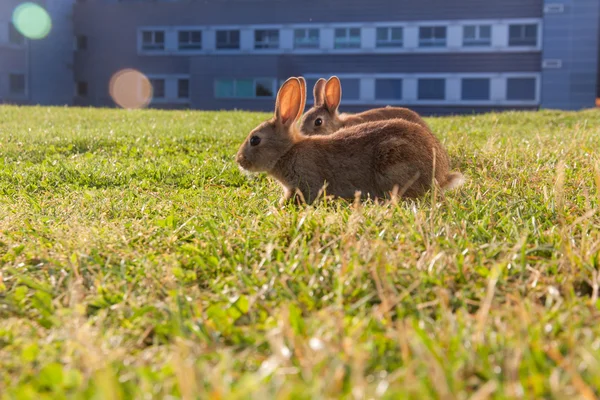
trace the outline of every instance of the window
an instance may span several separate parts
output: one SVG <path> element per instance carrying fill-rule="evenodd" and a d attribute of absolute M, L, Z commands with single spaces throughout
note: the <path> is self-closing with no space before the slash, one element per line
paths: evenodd
<path fill-rule="evenodd" d="M 258 79 L 239 79 L 235 80 L 231 79 L 218 79 L 215 83 L 215 98 L 273 98 L 275 93 L 275 79 L 267 78 L 260 78 Z"/>
<path fill-rule="evenodd" d="M 268 98 L 274 97 L 273 83 L 273 79 L 257 79 L 255 83 L 255 96 L 258 97 L 270 97 Z"/>
<path fill-rule="evenodd" d="M 377 28 L 376 35 L 376 47 L 380 48 L 387 47 L 403 47 L 403 27 L 393 27 L 389 28 L 385 27 L 381 27 Z"/>
<path fill-rule="evenodd" d="M 86 97 L 88 94 L 88 86 L 87 82 L 79 81 L 81 82 L 77 82 L 76 86 L 76 90 L 77 96 L 82 97 Z"/>
<path fill-rule="evenodd" d="M 461 83 L 462 91 L 462 100 L 490 100 L 490 79 L 486 78 L 464 78 Z"/>
<path fill-rule="evenodd" d="M 240 49 L 240 30 L 218 30 L 216 33 L 216 49 Z"/>
<path fill-rule="evenodd" d="M 161 99 L 165 98 L 165 79 L 150 79 L 150 82 L 152 86 L 153 90 L 153 98 L 157 99 Z"/>
<path fill-rule="evenodd" d="M 360 48 L 361 44 L 361 33 L 360 28 L 336 28 L 334 38 L 334 47 L 337 49 L 356 48 Z"/>
<path fill-rule="evenodd" d="M 189 79 L 179 79 L 178 82 L 178 98 L 183 99 L 187 99 L 190 97 L 189 94 Z"/>
<path fill-rule="evenodd" d="M 507 100 L 518 100 L 522 101 L 535 100 L 536 98 L 536 78 L 507 78 Z"/>
<path fill-rule="evenodd" d="M 267 30 L 255 30 L 255 49 L 275 49 L 279 48 L 279 31 L 275 29 L 269 29 Z"/>
<path fill-rule="evenodd" d="M 491 46 L 491 25 L 468 25 L 463 27 L 463 46 Z"/>
<path fill-rule="evenodd" d="M 522 24 L 518 25 L 509 25 L 509 46 L 537 46 L 537 32 L 538 28 L 536 24 Z"/>
<path fill-rule="evenodd" d="M 235 97 L 235 80 L 225 80 L 221 79 L 216 81 L 215 86 L 215 98 L 231 98 Z"/>
<path fill-rule="evenodd" d="M 191 31 L 178 31 L 178 46 L 179 50 L 202 50 L 202 31 L 198 30 L 193 30 Z"/>
<path fill-rule="evenodd" d="M 9 74 L 9 86 L 10 94 L 17 95 L 24 95 L 26 87 L 25 80 L 25 74 Z"/>
<path fill-rule="evenodd" d="M 165 50 L 165 35 L 164 31 L 142 31 L 142 50 Z"/>
<path fill-rule="evenodd" d="M 343 88 L 343 99 L 350 100 L 360 100 L 360 80 L 352 78 L 353 79 L 342 79 L 341 84 Z"/>
<path fill-rule="evenodd" d="M 403 88 L 402 83 L 402 79 L 376 79 L 375 86 L 375 95 L 376 99 L 381 100 L 397 100 L 402 99 L 402 92 Z"/>
<path fill-rule="evenodd" d="M 446 47 L 446 27 L 440 26 L 433 26 L 431 27 L 419 27 L 419 47 Z"/>
<path fill-rule="evenodd" d="M 76 49 L 81 51 L 82 50 L 87 50 L 87 36 L 83 35 L 77 35 L 76 38 Z"/>
<path fill-rule="evenodd" d="M 441 78 L 424 78 L 418 80 L 418 100 L 445 100 L 445 79 Z"/>
<path fill-rule="evenodd" d="M 295 29 L 294 34 L 294 47 L 298 49 L 305 49 L 318 48 L 320 43 L 320 34 L 319 29 L 313 28 L 308 29 Z"/>
<path fill-rule="evenodd" d="M 10 23 L 8 24 L 9 28 L 9 43 L 16 45 L 23 45 L 25 41 L 25 39 L 23 35 L 15 28 L 14 24 Z"/>

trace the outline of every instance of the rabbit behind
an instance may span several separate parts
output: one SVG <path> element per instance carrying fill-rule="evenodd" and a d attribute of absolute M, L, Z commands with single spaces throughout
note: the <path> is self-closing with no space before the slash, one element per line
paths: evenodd
<path fill-rule="evenodd" d="M 314 103 L 313 107 L 305 113 L 301 123 L 301 130 L 306 135 L 328 135 L 340 129 L 366 122 L 397 118 L 418 124 L 430 131 L 428 126 L 418 113 L 406 108 L 386 106 L 385 108 L 376 108 L 361 113 L 353 114 L 339 113 L 338 110 L 341 100 L 342 92 L 340 80 L 335 75 L 326 81 L 323 77 L 317 81 L 313 89 Z"/>
<path fill-rule="evenodd" d="M 297 129 L 296 122 L 303 112 L 305 97 L 302 93 L 304 82 L 303 78 L 289 78 L 278 92 L 274 116 L 261 124 L 251 132 L 239 149 L 236 160 L 241 167 L 252 172 L 266 172 L 277 180 L 284 188 L 283 201 L 290 200 L 298 191 L 306 202 L 311 203 L 317 198 L 326 183 L 326 194 L 349 199 L 355 198 L 355 192 L 360 191 L 362 197 L 383 198 L 395 190 L 405 197 L 418 197 L 430 189 L 433 182 L 435 153 L 435 176 L 442 189 L 451 189 L 462 176 L 458 173 L 450 174 L 443 156 L 444 150 L 439 151 L 430 133 L 421 126 L 401 119 L 369 122 L 340 130 L 329 136 L 305 136 Z"/>

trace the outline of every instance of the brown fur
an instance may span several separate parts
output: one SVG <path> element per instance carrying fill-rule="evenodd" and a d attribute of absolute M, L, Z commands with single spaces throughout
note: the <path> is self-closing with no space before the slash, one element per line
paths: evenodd
<path fill-rule="evenodd" d="M 338 78 L 334 76 L 327 81 L 321 78 L 316 83 L 313 91 L 314 101 L 314 105 L 311 109 L 307 111 L 301 123 L 301 130 L 304 135 L 328 135 L 340 129 L 362 123 L 397 118 L 418 124 L 430 131 L 428 126 L 418 113 L 406 108 L 386 106 L 385 108 L 378 108 L 355 114 L 340 114 L 338 110 L 342 95 L 341 84 Z M 322 125 L 316 127 L 315 122 L 319 118 L 323 121 Z"/>
<path fill-rule="evenodd" d="M 435 179 L 443 189 L 454 183 L 461 174 L 449 174 L 449 164 L 447 154 L 432 134 L 421 126 L 401 119 L 368 122 L 340 130 L 329 136 L 305 136 L 301 134 L 295 123 L 304 107 L 301 81 L 297 78 L 289 78 L 278 93 L 274 117 L 255 128 L 241 146 L 235 159 L 242 168 L 254 172 L 267 172 L 281 183 L 285 192 L 283 200 L 288 200 L 299 191 L 306 202 L 311 203 L 317 198 L 325 183 L 327 195 L 352 199 L 359 190 L 362 197 L 379 198 L 386 197 L 395 190 L 399 190 L 404 197 L 418 197 L 430 189 L 433 182 L 435 165 Z M 253 146 L 249 143 L 254 136 L 260 137 L 260 144 Z"/>

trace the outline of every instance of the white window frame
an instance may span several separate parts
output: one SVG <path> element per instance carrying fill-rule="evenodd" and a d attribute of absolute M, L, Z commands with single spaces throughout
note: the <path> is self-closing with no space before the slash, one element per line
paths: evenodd
<path fill-rule="evenodd" d="M 185 29 L 179 28 L 176 30 L 177 34 L 177 50 L 183 52 L 189 53 L 192 52 L 200 51 L 204 48 L 203 44 L 204 32 L 202 29 Z M 198 43 L 200 47 L 193 47 L 196 43 L 191 40 L 193 32 L 200 32 L 200 42 Z M 180 34 L 185 32 L 189 34 L 189 39 L 187 43 L 183 43 L 183 48 L 182 43 L 179 39 L 180 39 Z"/>
<path fill-rule="evenodd" d="M 266 77 L 244 78 L 235 78 L 219 77 L 214 79 L 213 84 L 213 98 L 217 100 L 271 100 L 276 98 L 277 92 L 279 88 L 277 85 L 278 81 L 276 78 Z M 241 97 L 235 96 L 237 82 L 244 80 L 253 80 L 253 91 L 254 95 L 249 97 Z M 217 81 L 224 80 L 233 81 L 234 87 L 233 89 L 234 95 L 230 97 L 217 97 Z M 273 95 L 271 96 L 256 96 L 257 84 L 259 80 L 268 80 L 272 81 L 271 87 Z"/>
<path fill-rule="evenodd" d="M 214 45 L 215 51 L 220 53 L 231 52 L 241 52 L 242 36 L 242 27 L 232 27 L 229 26 L 225 27 L 214 27 L 215 37 L 215 41 Z M 239 34 L 238 48 L 218 48 L 218 35 L 219 31 L 225 31 L 229 32 L 228 39 L 230 39 L 231 31 L 237 31 Z"/>
<path fill-rule="evenodd" d="M 338 26 L 334 27 L 333 38 L 334 46 L 334 50 L 338 51 L 341 50 L 359 50 L 362 46 L 362 30 L 360 26 Z M 359 33 L 358 38 L 358 46 L 347 46 L 356 43 L 356 41 L 351 39 L 353 36 L 350 35 L 350 29 L 358 29 Z M 344 41 L 340 41 L 338 44 L 338 39 L 335 32 L 339 30 L 345 30 Z M 340 44 L 345 44 L 341 47 L 336 47 Z"/>
<path fill-rule="evenodd" d="M 491 24 L 474 24 L 470 25 L 462 25 L 462 47 L 474 47 L 478 48 L 483 47 L 489 47 L 492 45 L 493 27 Z M 471 38 L 467 39 L 465 36 L 465 29 L 468 27 L 473 27 L 475 31 L 475 38 Z M 490 31 L 490 35 L 489 38 L 481 38 L 481 27 L 489 27 Z"/>
<path fill-rule="evenodd" d="M 391 105 L 406 106 L 418 106 L 422 105 L 431 106 L 459 106 L 488 107 L 492 106 L 531 107 L 539 106 L 541 101 L 540 91 L 541 87 L 541 73 L 535 72 L 514 73 L 404 73 L 358 74 L 337 74 L 343 85 L 344 79 L 361 79 L 361 99 L 357 100 L 350 100 L 342 98 L 342 105 L 358 105 L 381 106 Z M 508 100 L 506 96 L 507 82 L 508 78 L 534 78 L 536 82 L 535 100 Z M 490 78 L 490 97 L 489 101 L 481 100 L 462 100 L 462 92 L 461 81 L 465 78 Z M 417 99 L 418 91 L 418 80 L 422 78 L 442 78 L 446 80 L 445 100 L 421 100 Z M 375 79 L 403 79 L 403 98 L 398 100 L 388 99 L 375 99 Z M 303 73 L 304 79 L 317 79 L 324 76 L 330 76 L 335 73 Z M 366 86 L 368 90 L 362 90 Z"/>
<path fill-rule="evenodd" d="M 141 42 L 140 44 L 142 51 L 151 52 L 163 52 L 166 50 L 167 34 L 166 30 L 162 29 L 156 29 L 151 28 L 147 29 L 140 29 L 141 38 Z M 148 32 L 152 35 L 152 44 L 156 47 L 145 47 L 144 38 L 144 34 Z M 162 48 L 156 46 L 156 33 L 161 32 L 163 36 Z"/>
<path fill-rule="evenodd" d="M 138 28 L 138 51 L 140 55 L 155 56 L 164 56 L 168 55 L 183 56 L 220 53 L 236 55 L 253 54 L 325 54 L 333 52 L 337 54 L 392 54 L 434 53 L 438 54 L 449 53 L 471 53 L 534 52 L 541 51 L 543 28 L 541 18 L 520 18 L 516 19 L 486 19 L 419 21 L 400 22 L 390 21 L 354 23 L 318 23 L 241 25 L 179 26 L 144 26 Z M 533 24 L 537 26 L 538 37 L 536 46 L 508 46 L 509 25 L 520 25 Z M 464 25 L 491 25 L 491 46 L 463 46 Z M 446 47 L 419 47 L 419 27 L 446 26 Z M 403 47 L 376 47 L 376 28 L 396 28 L 403 28 Z M 203 30 L 202 50 L 178 50 L 178 34 L 179 30 Z M 273 29 L 279 30 L 279 49 L 255 49 L 254 30 Z M 360 40 L 360 47 L 346 48 L 335 48 L 335 31 L 339 28 L 345 29 L 348 36 L 351 28 L 361 29 Z M 315 48 L 296 48 L 294 34 L 296 29 L 319 29 L 319 46 Z M 161 30 L 165 32 L 165 50 L 143 50 L 142 45 L 142 31 L 154 31 Z M 239 47 L 234 49 L 217 49 L 217 31 L 238 31 L 240 35 Z"/>
<path fill-rule="evenodd" d="M 541 40 L 541 28 L 540 24 L 530 23 L 525 22 L 521 23 L 511 23 L 507 24 L 507 44 L 508 48 L 512 49 L 525 47 L 526 48 L 535 48 L 540 46 Z M 536 25 L 536 41 L 535 45 L 527 44 L 523 44 L 511 45 L 510 42 L 511 39 L 510 34 L 510 28 L 515 25 L 522 27 L 524 33 L 525 26 L 530 25 Z"/>
<path fill-rule="evenodd" d="M 149 105 L 180 104 L 189 104 L 190 102 L 192 89 L 190 75 L 188 74 L 146 74 L 147 78 L 151 81 L 155 79 L 163 79 L 165 82 L 165 92 L 163 98 L 154 98 L 154 94 Z M 189 92 L 189 98 L 178 98 L 178 81 L 181 79 L 186 79 L 190 81 Z"/>
<path fill-rule="evenodd" d="M 253 30 L 254 40 L 254 50 L 277 50 L 281 48 L 280 41 L 281 43 L 281 30 L 276 28 L 259 28 Z M 276 32 L 276 40 L 273 39 L 268 35 L 263 36 L 263 41 L 256 41 L 256 36 L 259 31 L 268 32 Z M 265 47 L 258 47 L 263 46 Z"/>
<path fill-rule="evenodd" d="M 444 48 L 448 47 L 448 32 L 449 24 L 442 24 L 432 23 L 430 24 L 425 24 L 418 26 L 418 47 L 424 49 L 440 48 Z M 443 39 L 440 39 L 433 37 L 430 39 L 421 39 L 421 29 L 427 29 L 427 28 L 435 30 L 437 28 L 445 28 L 445 35 Z M 436 45 L 424 46 L 423 43 L 442 43 L 443 40 L 443 45 Z"/>
<path fill-rule="evenodd" d="M 293 48 L 296 50 L 306 50 L 319 49 L 321 44 L 321 30 L 317 27 L 297 27 L 293 29 Z M 310 40 L 309 32 L 312 30 L 317 31 L 316 43 L 315 43 Z M 302 41 L 298 44 L 296 34 L 298 32 L 303 32 Z M 312 46 L 313 43 L 316 45 Z"/>
<path fill-rule="evenodd" d="M 376 26 L 375 29 L 375 47 L 378 49 L 384 48 L 391 49 L 398 49 L 404 47 L 404 26 Z M 392 29 L 399 29 L 402 33 L 402 40 L 396 40 L 392 39 Z M 387 39 L 384 41 L 380 41 L 378 38 L 378 31 L 381 29 L 385 29 L 387 34 Z M 387 44 L 383 46 L 380 46 L 380 43 Z"/>

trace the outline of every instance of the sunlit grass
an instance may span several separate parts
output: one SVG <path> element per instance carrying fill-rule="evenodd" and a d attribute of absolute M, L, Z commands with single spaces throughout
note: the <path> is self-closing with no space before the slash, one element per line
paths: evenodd
<path fill-rule="evenodd" d="M 600 395 L 600 317 L 598 295 L 600 256 L 600 163 L 600 113 L 593 111 L 492 114 L 427 120 L 446 146 L 455 165 L 468 178 L 464 187 L 441 198 L 391 204 L 328 202 L 308 207 L 279 209 L 280 186 L 264 176 L 246 178 L 232 160 L 240 141 L 266 114 L 0 107 L 0 398 L 240 398 L 442 398 L 591 398 Z"/>

